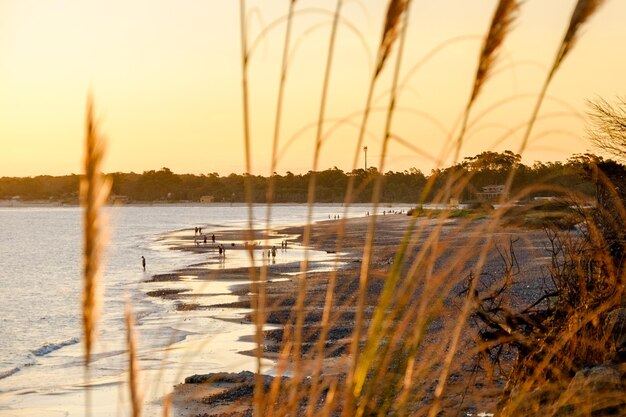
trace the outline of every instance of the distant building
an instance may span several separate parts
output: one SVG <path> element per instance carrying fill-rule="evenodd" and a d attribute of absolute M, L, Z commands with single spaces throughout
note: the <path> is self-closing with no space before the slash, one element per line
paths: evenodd
<path fill-rule="evenodd" d="M 214 202 L 215 197 L 213 196 L 201 196 L 200 201 L 202 203 L 210 203 Z"/>
<path fill-rule="evenodd" d="M 482 192 L 476 193 L 478 199 L 489 201 L 500 199 L 503 195 L 505 191 L 505 185 L 489 185 L 482 187 Z M 505 200 L 506 199 L 507 195 L 504 195 Z"/>
<path fill-rule="evenodd" d="M 129 198 L 128 196 L 120 195 L 111 195 L 109 199 L 111 204 L 117 205 L 118 204 L 125 204 L 129 202 Z"/>

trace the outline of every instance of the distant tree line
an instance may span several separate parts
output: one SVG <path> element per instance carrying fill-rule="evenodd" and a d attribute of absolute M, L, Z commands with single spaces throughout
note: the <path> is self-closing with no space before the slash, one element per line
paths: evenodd
<path fill-rule="evenodd" d="M 429 176 L 414 168 L 403 171 L 391 171 L 384 173 L 384 183 L 382 201 L 414 203 L 422 201 L 428 202 L 453 178 L 466 178 L 460 196 L 462 201 L 473 201 L 484 186 L 504 184 L 512 169 L 516 170 L 512 190 L 513 194 L 526 187 L 534 187 L 529 196 L 544 196 L 557 194 L 556 188 L 591 195 L 595 192 L 595 184 L 589 174 L 589 166 L 608 162 L 592 154 L 575 155 L 566 162 L 535 162 L 532 166 L 522 165 L 520 155 L 507 151 L 501 153 L 486 151 L 447 168 L 432 170 Z M 247 175 L 231 174 L 225 177 L 214 173 L 196 175 L 188 174 L 175 174 L 168 167 L 141 173 L 109 173 L 113 183 L 111 195 L 124 196 L 131 202 L 182 201 L 199 201 L 202 196 L 212 196 L 215 202 L 245 202 L 244 185 Z M 66 176 L 6 177 L 0 178 L 0 199 L 8 199 L 18 197 L 23 200 L 50 200 L 72 203 L 77 202 L 80 176 L 75 175 Z M 336 167 L 317 172 L 316 202 L 343 202 L 349 179 L 353 178 L 357 192 L 354 202 L 367 202 L 371 200 L 374 181 L 380 174 L 376 168 L 357 169 L 347 173 Z M 298 174 L 288 172 L 284 175 L 275 174 L 272 178 L 275 182 L 274 203 L 306 203 L 308 183 L 312 173 Z M 254 199 L 257 203 L 265 203 L 269 177 L 251 176 Z M 620 169 L 625 169 L 622 165 L 609 161 Z M 425 188 L 429 192 L 424 196 Z"/>

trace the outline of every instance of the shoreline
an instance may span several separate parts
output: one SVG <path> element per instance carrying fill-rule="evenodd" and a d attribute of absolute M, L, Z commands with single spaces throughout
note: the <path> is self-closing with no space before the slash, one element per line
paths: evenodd
<path fill-rule="evenodd" d="M 252 410 L 252 395 L 253 373 L 222 373 L 212 372 L 203 375 L 196 371 L 193 376 L 188 376 L 184 382 L 174 386 L 173 399 L 175 417 L 188 417 L 198 415 L 214 416 L 234 412 L 246 415 Z M 278 279 L 290 269 L 292 273 L 299 267 L 294 265 L 289 268 L 279 269 L 268 268 L 267 299 L 268 309 L 264 327 L 263 358 L 276 361 L 279 357 L 285 330 L 294 305 L 299 279 L 297 274 L 286 280 Z M 405 215 L 378 215 L 377 220 L 377 230 L 371 267 L 372 282 L 370 286 L 371 295 L 367 301 L 368 311 L 372 309 L 382 288 L 382 280 L 392 265 L 394 256 L 410 218 Z M 336 318 L 331 327 L 322 366 L 324 378 L 342 377 L 347 365 L 347 355 L 354 324 L 354 314 L 347 311 Z M 370 221 L 367 217 L 346 219 L 347 230 L 342 253 L 346 266 L 337 272 L 338 286 L 351 295 L 358 286 L 358 274 L 364 234 Z M 513 235 L 525 237 L 531 246 L 523 248 L 519 256 L 528 266 L 530 273 L 518 289 L 521 301 L 527 300 L 540 291 L 538 284 L 542 262 L 531 263 L 527 260 L 536 257 L 535 251 L 540 249 L 543 238 L 541 232 L 520 230 L 512 227 L 488 237 L 504 241 Z M 463 245 L 459 239 L 480 229 L 481 221 L 446 220 L 442 225 L 440 220 L 423 218 L 418 221 L 423 229 L 423 240 L 438 226 L 443 226 L 442 239 L 452 246 Z M 309 312 L 305 321 L 306 328 L 314 329 L 321 317 L 316 311 L 318 304 L 323 303 L 322 295 L 327 284 L 328 271 L 307 272 L 307 308 Z M 332 220 L 319 222 L 313 225 L 311 247 L 321 251 L 332 246 L 339 221 Z M 249 280 L 230 287 L 238 296 L 238 301 L 212 306 L 229 309 L 251 308 L 251 287 Z M 483 389 L 484 411 L 493 409 L 495 403 L 493 392 L 502 389 L 503 380 L 497 380 Z M 313 359 L 314 340 L 305 339 L 302 349 L 304 367 L 315 366 Z M 428 333 L 431 345 L 446 326 L 455 321 L 447 316 L 448 312 L 434 326 Z M 243 268 L 238 270 L 222 271 L 232 278 L 247 278 L 249 269 Z M 301 242 L 303 226 L 281 228 L 279 232 L 299 236 Z M 278 373 L 284 378 L 289 375 L 292 359 L 279 366 L 288 366 Z M 276 371 L 264 372 L 265 385 L 269 388 Z M 251 349 L 240 354 L 254 356 L 256 345 Z M 253 325 L 251 313 L 246 316 L 246 323 Z M 251 343 L 254 339 L 253 333 L 244 338 Z M 194 309 L 205 308 L 200 304 L 190 307 Z M 490 268 L 497 261 L 492 259 Z M 335 294 L 341 298 L 341 291 Z M 348 298 L 343 297 L 343 302 L 347 302 Z"/>
<path fill-rule="evenodd" d="M 147 286 L 157 285 L 158 289 L 147 291 L 146 296 L 160 298 L 175 306 L 176 312 L 193 313 L 208 312 L 212 318 L 238 326 L 243 326 L 243 331 L 220 333 L 219 338 L 227 344 L 246 345 L 245 349 L 230 350 L 237 363 L 234 367 L 233 362 L 211 369 L 209 373 L 231 373 L 255 371 L 254 360 L 254 337 L 255 329 L 250 317 L 252 311 L 247 300 L 250 289 L 250 266 L 241 266 L 242 257 L 249 264 L 248 249 L 244 244 L 249 232 L 243 229 L 215 231 L 217 244 L 221 242 L 235 243 L 235 249 L 226 245 L 228 252 L 225 260 L 218 256 L 213 243 L 194 245 L 194 237 L 186 230 L 174 231 L 167 234 L 170 249 L 194 254 L 203 253 L 210 256 L 206 262 L 190 264 L 186 267 L 166 273 L 153 275 L 143 283 Z M 255 241 L 262 243 L 254 248 L 257 272 L 262 264 L 268 268 L 268 285 L 292 282 L 300 273 L 300 260 L 304 252 L 308 252 L 310 259 L 307 274 L 324 274 L 329 264 L 342 268 L 349 264 L 351 257 L 349 253 L 331 254 L 313 245 L 305 249 L 301 243 L 303 226 L 282 226 L 268 230 L 258 229 L 253 230 Z M 287 249 L 279 250 L 275 261 L 257 255 L 274 246 L 279 246 L 282 239 L 288 242 Z M 265 373 L 271 374 L 276 363 L 271 354 L 263 358 Z M 174 394 L 175 414 L 180 407 L 188 411 L 188 402 L 180 403 L 178 394 Z M 268 331 L 277 331 L 281 326 L 267 322 L 263 327 Z M 189 373 L 174 384 L 175 390 L 185 386 L 184 380 L 189 378 Z M 339 224 L 338 220 L 325 220 L 318 223 Z M 202 373 L 202 368 L 193 368 L 193 374 Z M 242 369 L 242 362 L 250 364 Z M 215 258 L 222 259 L 216 264 Z M 233 257 L 237 258 L 232 266 Z M 215 393 L 222 392 L 220 387 Z"/>
<path fill-rule="evenodd" d="M 236 289 L 239 285 L 248 283 L 247 267 L 243 267 L 235 260 L 234 251 L 244 254 L 245 250 L 239 242 L 236 249 L 228 249 L 228 259 L 234 266 L 223 265 L 223 269 L 208 269 L 215 266 L 214 262 L 194 263 L 189 259 L 185 268 L 174 269 L 167 273 L 150 274 L 150 278 L 137 285 L 145 299 L 153 303 L 157 297 L 170 306 L 166 306 L 160 326 L 172 329 L 171 342 L 158 352 L 142 352 L 141 338 L 139 343 L 143 385 L 147 394 L 144 410 L 160 414 L 162 396 L 170 392 L 173 385 L 182 382 L 185 374 L 194 371 L 221 371 L 236 372 L 252 368 L 254 358 L 238 353 L 252 349 L 254 344 L 247 340 L 254 332 L 254 326 L 244 321 L 249 309 L 221 308 L 218 304 L 230 304 L 239 297 Z M 72 416 L 83 415 L 84 392 L 76 389 L 84 385 L 84 380 L 70 380 L 69 384 L 55 387 L 52 393 L 45 389 L 34 389 L 28 388 L 0 393 L 3 405 L 0 409 L 0 415 L 21 416 L 39 415 L 44 416 L 56 416 L 59 409 L 65 407 L 52 398 L 59 398 Z M 120 374 L 90 381 L 94 406 L 92 417 L 110 415 L 109 407 L 113 404 L 125 408 L 128 400 L 125 396 L 126 386 L 126 375 Z M 193 229 L 177 230 L 166 232 L 158 239 L 168 239 L 177 234 L 185 235 L 178 244 L 167 243 L 168 249 L 178 251 L 182 257 L 207 252 L 206 248 L 193 246 Z M 77 344 L 52 351 L 50 357 L 74 355 L 80 358 L 81 345 Z M 240 242 L 246 234 L 245 230 L 224 230 L 214 233 L 221 238 Z M 279 263 L 271 266 L 286 272 L 293 272 L 298 268 L 293 262 Z M 223 324 L 210 324 L 209 334 L 199 334 L 198 330 L 207 320 L 213 322 L 218 321 Z M 150 317 L 141 317 L 139 327 L 154 327 Z M 176 294 L 193 304 L 177 303 L 169 295 Z M 220 346 L 208 355 L 203 351 L 207 344 Z M 165 363 L 165 368 L 147 365 L 154 361 Z M 171 292 L 166 289 L 173 285 L 186 288 Z M 204 308 L 194 308 L 193 303 L 204 302 Z M 155 387 L 154 380 L 165 389 Z M 92 366 L 99 366 L 97 358 Z M 11 370 L 10 379 L 17 371 Z M 177 274 L 177 279 L 167 278 Z M 293 248 L 294 252 L 301 249 Z"/>
<path fill-rule="evenodd" d="M 140 271 L 132 274 L 129 281 L 118 281 L 123 285 L 133 289 L 136 301 L 143 300 L 134 306 L 134 312 L 148 336 L 139 342 L 140 354 L 143 354 L 142 367 L 146 369 L 147 387 L 153 384 L 148 374 L 154 374 L 155 363 L 163 362 L 165 367 L 169 367 L 172 383 L 167 387 L 169 392 L 172 385 L 183 380 L 178 374 L 189 369 L 206 371 L 223 369 L 236 370 L 241 366 L 242 355 L 232 355 L 235 359 L 230 358 L 214 367 L 197 366 L 196 362 L 187 365 L 188 358 L 181 354 L 178 366 L 172 364 L 171 351 L 176 355 L 182 350 L 192 351 L 202 344 L 197 336 L 198 330 L 208 325 L 208 332 L 217 333 L 215 339 L 226 345 L 231 342 L 220 335 L 230 329 L 235 333 L 232 337 L 233 344 L 239 343 L 239 337 L 236 333 L 243 327 L 239 321 L 233 322 L 233 309 L 221 311 L 217 309 L 193 312 L 144 296 L 148 286 L 142 281 L 163 270 L 159 269 L 150 271 L 150 267 L 155 264 L 148 262 L 148 271 L 142 280 Z M 73 410 L 70 415 L 83 415 L 79 408 L 84 405 L 82 355 L 83 343 L 77 343 L 53 351 L 44 357 L 45 365 L 21 366 L 18 373 L 13 366 L 7 370 L 11 373 L 3 381 L 3 388 L 0 394 L 0 416 L 28 415 L 56 416 L 58 410 L 64 407 L 60 402 L 66 402 Z M 126 354 L 117 346 L 117 339 L 107 338 L 107 343 L 101 345 L 103 356 L 97 356 L 93 367 L 105 369 L 103 378 L 95 377 L 91 382 L 93 396 L 109 396 L 108 400 L 102 400 L 102 405 L 118 403 L 119 392 L 125 391 L 126 383 L 124 372 L 112 374 L 126 358 Z M 166 229 L 148 238 L 146 246 L 151 245 L 151 241 L 158 242 L 161 251 L 171 252 L 160 260 L 161 265 L 169 258 L 174 260 L 166 270 L 174 271 L 185 265 L 194 269 L 198 258 L 193 245 L 193 226 L 191 229 Z M 191 234 L 191 240 L 185 241 L 190 252 L 183 253 L 168 247 L 167 243 L 159 241 L 165 233 L 176 233 L 177 230 L 182 233 Z M 238 298 L 227 289 L 233 284 L 245 282 L 247 276 L 242 279 L 222 281 L 211 296 L 213 303 L 226 303 Z M 46 383 L 45 378 L 39 383 L 30 385 L 29 380 L 51 372 L 60 375 L 56 370 L 65 368 L 70 367 L 72 372 L 62 371 L 67 377 L 53 377 L 54 382 Z M 227 268 L 238 264 L 233 252 L 229 249 Z M 233 232 L 237 226 L 226 226 L 223 232 L 229 239 L 234 237 Z M 155 339 L 170 340 L 158 353 L 151 347 L 163 343 Z M 249 350 L 253 345 L 246 343 L 238 351 Z M 229 326 L 215 323 L 217 316 L 224 324 L 230 321 Z M 53 397 L 59 399 L 59 405 L 47 400 Z M 121 325 L 113 331 L 122 334 L 123 330 Z M 94 413 L 94 417 L 107 414 L 103 411 Z M 190 327 L 188 321 L 193 321 L 200 324 Z M 178 342 L 178 337 L 187 337 L 186 341 Z M 249 328 L 244 334 L 251 334 L 255 331 Z M 200 299 L 204 300 L 201 294 L 191 297 Z M 35 344 L 32 349 L 40 348 L 41 344 Z M 48 340 L 57 341 L 53 334 Z M 117 388 L 98 388 L 112 385 Z M 164 329 L 165 333 L 156 331 L 160 328 Z M 212 360 L 206 360 L 206 364 L 211 364 Z M 224 353 L 230 348 L 225 346 Z M 119 293 L 123 288 L 117 287 Z"/>
<path fill-rule="evenodd" d="M 221 240 L 236 241 L 237 249 L 230 249 L 225 264 L 215 263 L 209 248 L 197 248 L 193 242 L 193 235 L 186 229 L 167 233 L 186 235 L 179 246 L 170 244 L 170 248 L 193 254 L 205 252 L 212 257 L 207 261 L 191 263 L 186 267 L 162 274 L 153 274 L 139 286 L 143 295 L 170 306 L 164 317 L 167 325 L 187 335 L 184 341 L 174 343 L 163 349 L 165 357 L 156 351 L 148 361 L 142 360 L 143 380 L 149 383 L 144 387 L 152 393 L 146 399 L 146 412 L 160 410 L 162 397 L 171 392 L 174 385 L 173 403 L 176 416 L 213 415 L 230 408 L 235 404 L 243 410 L 250 406 L 249 391 L 244 390 L 238 395 L 224 397 L 220 395 L 249 383 L 245 376 L 244 382 L 184 383 L 185 377 L 200 373 L 232 373 L 255 370 L 255 357 L 250 354 L 257 346 L 253 343 L 255 328 L 251 321 L 249 267 L 231 267 L 228 263 L 238 264 L 235 258 L 247 259 L 247 251 L 241 244 L 247 233 L 242 229 L 231 229 L 215 233 Z M 303 225 L 273 228 L 270 232 L 257 230 L 257 239 L 262 241 L 267 237 L 280 240 L 289 235 L 290 242 L 288 251 L 278 253 L 279 263 L 268 265 L 268 302 L 273 306 L 263 326 L 266 331 L 264 360 L 270 375 L 278 355 L 285 321 L 294 301 L 294 290 L 298 287 L 300 266 L 299 261 L 282 262 L 281 257 L 294 253 L 296 258 L 300 257 Z M 354 292 L 364 237 L 370 217 L 355 217 L 346 220 L 347 232 L 343 250 L 338 254 L 325 253 L 335 249 L 334 241 L 338 225 L 345 220 L 323 220 L 312 225 L 312 238 L 309 251 L 324 253 L 324 259 L 311 261 L 307 275 L 311 293 L 310 304 L 314 311 L 326 284 L 329 269 L 338 265 L 333 258 L 338 255 L 343 266 L 337 274 L 344 288 Z M 381 288 L 381 280 L 389 269 L 396 251 L 410 218 L 405 215 L 377 215 L 377 231 L 374 243 L 375 250 L 372 262 L 373 294 L 367 305 L 372 306 Z M 331 333 L 329 346 L 334 354 L 324 360 L 324 375 L 340 374 L 345 365 L 346 342 L 350 339 L 353 316 L 347 315 L 338 319 Z M 113 380 L 101 381 L 93 393 L 102 405 L 113 402 L 125 408 L 127 399 L 119 394 L 127 389 L 123 374 Z M 443 224 L 443 239 L 454 238 L 466 225 L 463 221 L 449 220 Z M 72 415 L 79 415 L 83 402 L 81 392 L 73 392 L 59 396 L 72 405 Z M 421 218 L 418 222 L 424 229 L 424 237 L 441 221 L 436 219 Z M 38 413 L 39 407 L 9 410 L 12 415 L 55 415 Z M 52 407 L 49 395 L 43 393 L 28 404 L 45 404 Z M 207 332 L 200 323 L 215 320 L 222 322 Z M 314 313 L 306 322 L 306 326 L 315 326 L 320 317 Z M 215 394 L 216 404 L 207 404 L 204 399 Z M 93 416 L 106 415 L 103 407 L 101 415 L 97 409 Z M 167 370 L 157 366 L 161 362 L 167 365 Z M 154 379 L 160 387 L 155 388 Z M 215 330 L 213 336 L 206 335 Z"/>
<path fill-rule="evenodd" d="M 214 253 L 211 261 L 195 264 L 170 272 L 151 276 L 144 284 L 148 286 L 156 284 L 159 288 L 144 292 L 149 297 L 159 298 L 175 305 L 176 312 L 210 312 L 212 318 L 232 324 L 244 326 L 246 330 L 242 333 L 225 333 L 218 335 L 229 343 L 246 344 L 247 348 L 232 352 L 239 361 L 253 364 L 255 347 L 254 340 L 255 327 L 250 317 L 252 311 L 247 300 L 251 283 L 249 274 L 251 266 L 237 266 L 215 269 Z M 277 227 L 270 230 L 254 229 L 255 239 L 264 243 L 253 250 L 264 252 L 280 239 L 289 241 L 287 248 L 277 253 L 278 262 L 273 262 L 266 258 L 257 258 L 257 272 L 262 264 L 268 269 L 267 285 L 290 282 L 300 274 L 300 261 L 281 262 L 280 258 L 294 251 L 299 259 L 304 251 L 314 255 L 323 253 L 322 259 L 315 259 L 310 261 L 307 274 L 324 274 L 319 268 L 331 263 L 341 268 L 347 264 L 351 254 L 332 254 L 333 259 L 329 259 L 328 254 L 313 245 L 307 249 L 301 245 L 301 234 L 297 233 L 305 226 Z M 168 232 L 168 239 L 174 235 L 179 240 L 174 244 L 170 243 L 170 249 L 190 253 L 208 253 L 215 252 L 215 246 L 193 245 L 194 236 L 190 236 L 188 230 Z M 223 230 L 215 233 L 218 243 L 223 240 L 237 242 L 235 248 L 228 248 L 229 258 L 234 251 L 247 257 L 248 248 L 243 245 L 243 238 L 248 237 L 246 230 Z M 183 395 L 178 392 L 186 385 L 184 380 L 190 380 L 188 376 L 174 385 L 173 400 L 175 415 L 187 415 L 190 403 L 186 400 L 181 402 L 181 396 L 185 398 L 192 394 L 186 391 Z M 229 375 L 236 373 L 254 372 L 257 367 L 226 366 L 212 370 L 208 373 Z M 264 355 L 265 373 L 271 374 L 276 363 L 273 355 Z M 229 384 L 218 383 L 219 387 L 208 388 L 216 395 L 222 392 Z M 263 327 L 269 331 L 278 331 L 282 326 L 267 322 Z M 339 224 L 338 220 L 326 220 L 321 223 L 332 223 Z M 210 290 L 213 286 L 222 290 Z M 202 370 L 194 368 L 194 374 Z"/>

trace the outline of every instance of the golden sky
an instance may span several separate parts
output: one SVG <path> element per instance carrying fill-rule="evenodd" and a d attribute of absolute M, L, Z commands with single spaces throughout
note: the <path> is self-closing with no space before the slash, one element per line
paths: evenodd
<path fill-rule="evenodd" d="M 238 0 L 45 0 L 0 0 L 0 176 L 60 175 L 80 172 L 86 96 L 90 89 L 94 95 L 100 128 L 109 141 L 105 171 L 141 172 L 166 166 L 178 173 L 241 173 L 245 170 L 241 105 L 241 67 Z M 463 110 L 471 88 L 481 44 L 497 2 L 493 0 L 413 1 L 401 78 L 405 81 L 392 131 L 427 153 L 450 161 L 450 155 L 442 151 Z M 582 36 L 554 79 L 524 158 L 525 162 L 557 160 L 591 149 L 585 138 L 585 100 L 602 97 L 610 100 L 625 93 L 626 55 L 622 52 L 626 37 L 626 0 L 609 0 L 584 28 Z M 469 122 L 502 99 L 504 103 L 471 125 L 461 155 L 466 156 L 489 150 L 518 149 L 522 130 L 506 137 L 506 132 L 526 121 L 567 26 L 576 0 L 529 0 L 524 3 L 513 32 L 506 40 L 495 73 L 483 89 Z M 348 123 L 333 129 L 334 121 L 362 111 L 387 1 L 380 0 L 347 0 L 343 9 L 331 77 L 326 129 L 333 131 L 322 147 L 319 168 L 351 169 L 358 130 Z M 307 128 L 317 119 L 329 34 L 333 0 L 298 0 L 288 79 L 277 172 L 305 172 L 311 169 L 315 129 Z M 258 42 L 250 66 L 253 173 L 269 173 L 272 133 L 285 24 L 277 24 Z M 250 0 L 248 22 L 251 45 L 262 29 L 287 13 L 288 0 Z M 385 169 L 401 170 L 416 167 L 428 172 L 436 163 L 397 144 L 391 144 Z M 368 166 L 378 166 L 385 112 L 375 112 L 368 127 Z M 392 68 L 388 65 L 378 87 L 376 107 L 385 107 Z M 433 49 L 449 43 L 408 77 L 411 69 Z"/>

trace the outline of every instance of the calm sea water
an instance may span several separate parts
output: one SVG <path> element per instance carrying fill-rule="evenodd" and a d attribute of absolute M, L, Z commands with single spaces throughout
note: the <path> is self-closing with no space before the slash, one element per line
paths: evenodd
<path fill-rule="evenodd" d="M 26 390 L 51 390 L 68 384 L 68 379 L 81 377 L 80 308 L 81 286 L 81 209 L 76 207 L 4 208 L 0 213 L 0 394 Z M 145 297 L 146 284 L 142 282 L 152 274 L 171 271 L 204 260 L 203 255 L 171 250 L 163 238 L 165 233 L 201 225 L 206 233 L 231 228 L 244 228 L 247 224 L 248 215 L 246 206 L 209 205 L 205 206 L 125 206 L 108 209 L 110 233 L 104 280 L 106 294 L 97 353 L 98 363 L 93 372 L 96 378 L 104 378 L 122 373 L 126 366 L 122 358 L 124 352 L 123 313 L 125 298 L 130 298 L 139 322 L 143 350 L 160 350 L 196 332 L 220 332 L 220 324 L 205 320 L 206 328 L 178 329 L 174 338 L 165 328 L 173 324 L 165 318 L 172 307 L 161 300 Z M 273 227 L 305 223 L 307 207 L 302 205 L 275 205 L 273 210 Z M 316 206 L 313 221 L 324 220 L 344 211 L 339 205 Z M 253 221 L 257 227 L 265 226 L 266 206 L 255 206 Z M 356 206 L 351 209 L 351 216 L 362 216 L 370 207 Z M 140 258 L 143 254 L 148 261 L 148 272 L 142 272 Z M 2 399 L 0 395 L 0 413 L 2 409 Z"/>

